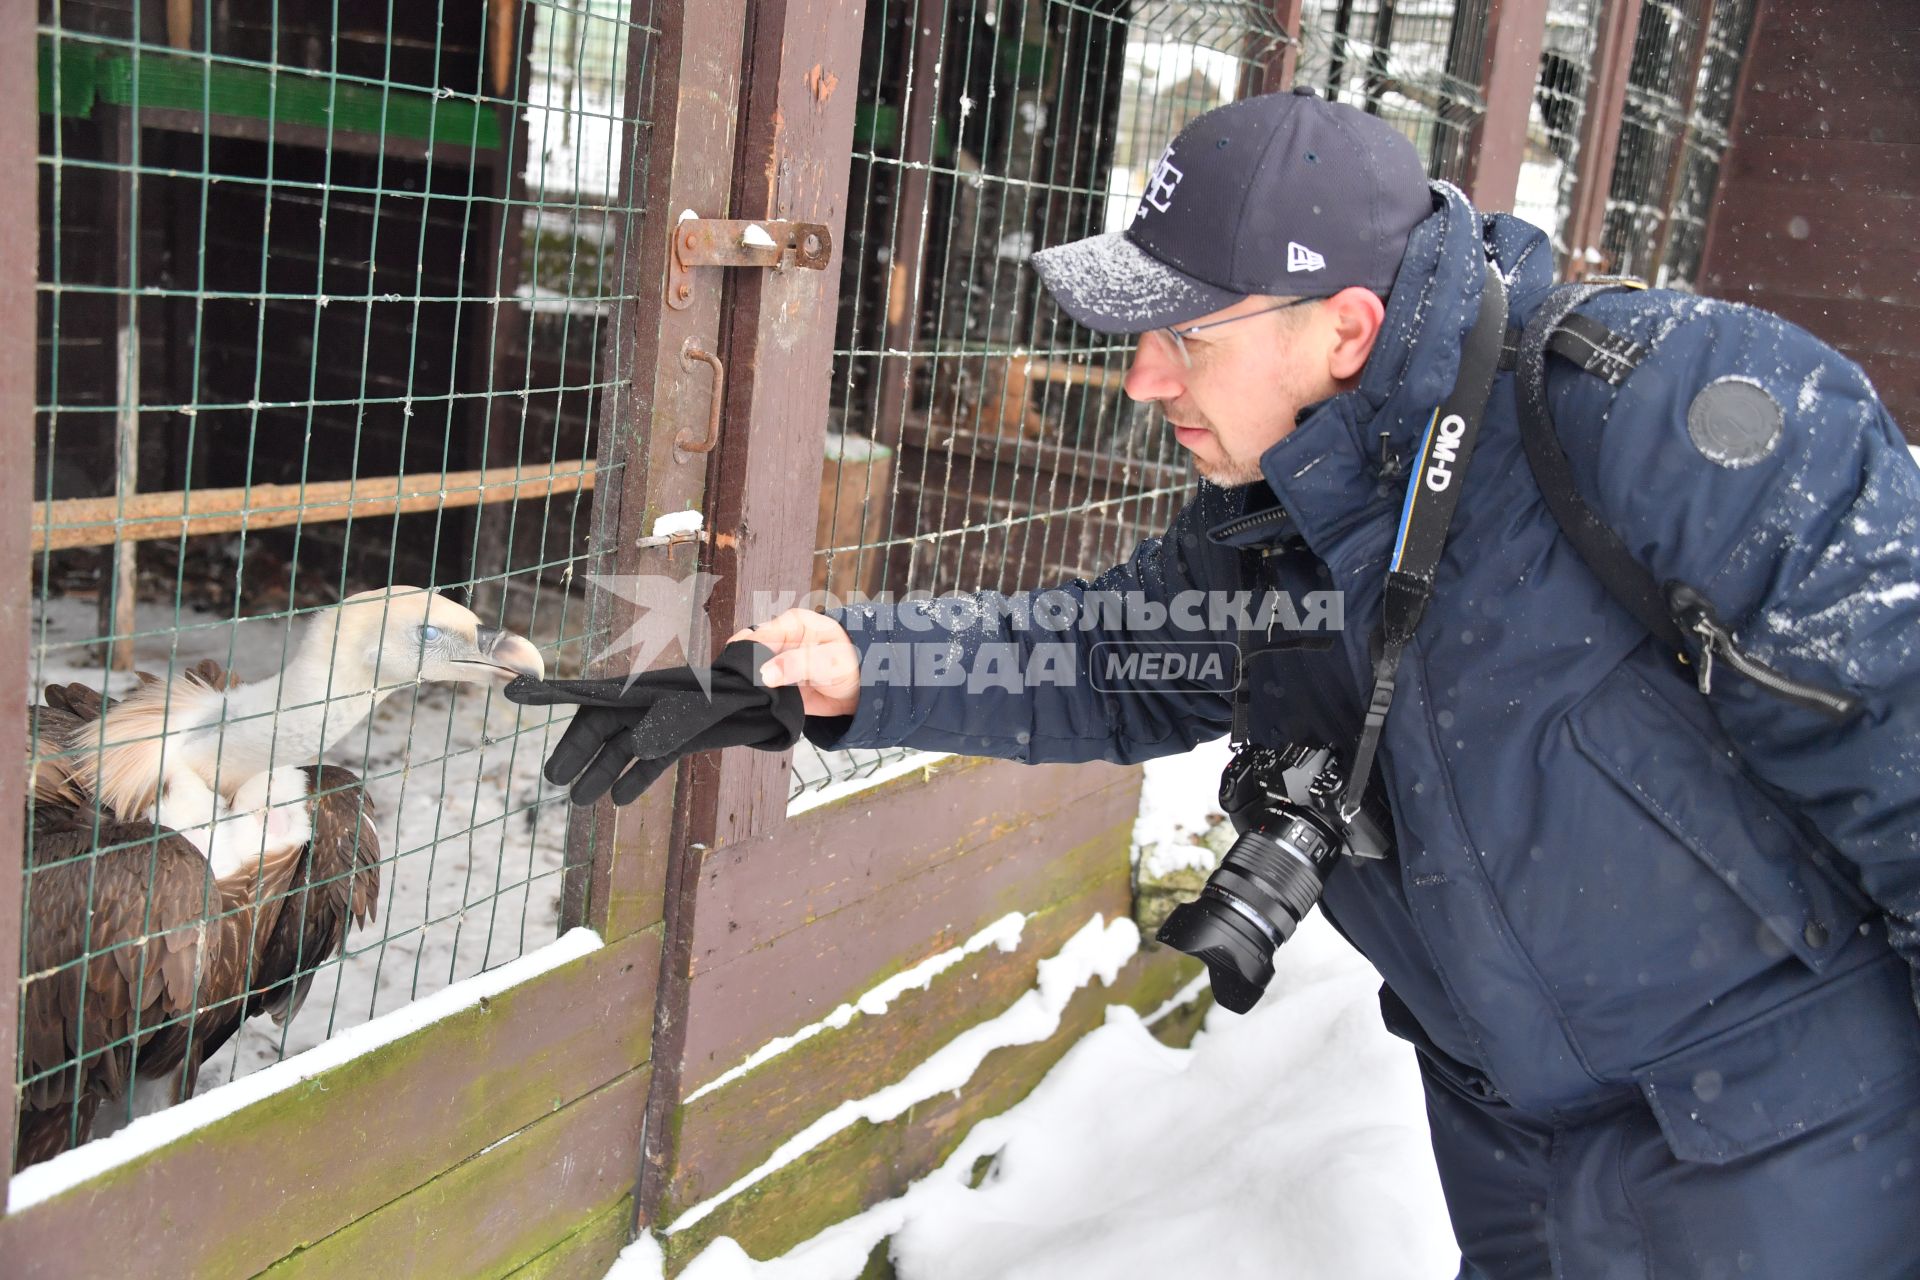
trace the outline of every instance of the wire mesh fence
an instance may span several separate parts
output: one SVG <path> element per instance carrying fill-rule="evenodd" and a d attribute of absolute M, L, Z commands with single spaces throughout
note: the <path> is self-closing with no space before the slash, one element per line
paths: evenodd
<path fill-rule="evenodd" d="M 1658 285 L 1690 289 L 1698 279 L 1709 211 L 1718 184 L 1720 164 L 1729 144 L 1735 92 L 1758 6 L 1757 0 L 1714 0 L 1705 22 L 1705 39 L 1689 112 L 1680 136 L 1666 218 L 1652 258 L 1641 267 Z"/>
<path fill-rule="evenodd" d="M 562 723 L 520 715 L 494 691 L 514 671 L 576 667 L 593 638 L 572 566 L 593 551 L 587 511 L 596 407 L 628 389 L 607 361 L 626 315 L 621 254 L 643 218 L 654 24 L 652 0 L 405 4 L 375 0 L 281 0 L 275 4 L 41 1 L 40 249 L 31 676 L 39 704 L 32 721 L 20 1014 L 21 1164 L 276 1059 L 553 938 L 564 870 L 565 806 L 548 805 L 538 769 Z"/>
<path fill-rule="evenodd" d="M 1540 66 L 1530 107 L 1527 140 L 1516 193 L 1514 213 L 1546 231 L 1562 260 L 1567 253 L 1566 226 L 1580 159 L 1580 138 L 1596 45 L 1601 6 L 1599 0 L 1549 0 Z"/>
<path fill-rule="evenodd" d="M 1469 134 L 1486 107 L 1480 84 L 1488 16 L 1487 0 L 1306 0 L 1302 7 L 1298 83 L 1387 120 L 1414 140 L 1432 177 L 1462 182 Z"/>
<path fill-rule="evenodd" d="M 1598 245 L 1590 265 L 1668 287 L 1691 288 L 1698 271 L 1708 212 L 1726 146 L 1738 73 L 1756 8 L 1755 0 L 1645 0 L 1638 13 L 1622 111 L 1618 151 L 1611 173 Z"/>
<path fill-rule="evenodd" d="M 49 692 L 33 728 L 18 1081 L 44 1155 L 178 1094 L 244 1073 L 551 938 L 566 868 L 564 814 L 537 775 L 560 721 L 523 720 L 481 679 L 435 681 L 436 642 L 526 655 L 503 635 L 526 635 L 551 669 L 574 670 L 602 639 L 573 571 L 595 554 L 593 423 L 618 418 L 631 387 L 614 354 L 631 347 L 627 259 L 644 223 L 656 0 L 408 5 L 379 0 L 280 0 L 276 5 L 42 0 L 33 680 Z M 1264 87 L 1287 40 L 1269 5 L 1208 0 L 875 0 L 867 5 L 812 588 L 837 596 L 1016 588 L 1094 574 L 1164 527 L 1195 478 L 1182 450 L 1120 391 L 1130 345 L 1081 330 L 1051 304 L 1027 263 L 1035 248 L 1125 226 L 1165 142 L 1198 113 Z M 1647 0 L 1629 102 L 1636 156 L 1615 171 L 1608 246 L 1684 280 L 1693 270 L 1754 0 Z M 1486 0 L 1307 0 L 1296 79 L 1389 119 L 1415 140 L 1436 176 L 1459 177 L 1481 100 Z M 1565 220 L 1601 0 L 1552 0 L 1521 191 L 1551 232 Z M 899 763 L 905 753 L 802 753 L 794 761 L 794 804 Z M 347 619 L 370 617 L 374 673 L 359 685 L 345 671 Z M 88 790 L 109 776 L 157 783 L 146 793 Z M 1635 212 L 1662 199 L 1676 212 L 1656 226 Z"/>
<path fill-rule="evenodd" d="M 1043 0 L 918 0 L 868 6 L 813 587 L 836 596 L 1014 589 L 1094 574 L 1164 527 L 1193 475 L 1171 438 L 1120 394 L 1129 345 L 1081 329 L 1050 303 L 1026 261 L 1035 248 L 1125 226 L 1161 147 L 1191 117 L 1243 94 L 1284 39 L 1268 7 L 1254 4 Z M 794 794 L 872 773 L 903 752 L 802 753 L 795 763 Z"/>

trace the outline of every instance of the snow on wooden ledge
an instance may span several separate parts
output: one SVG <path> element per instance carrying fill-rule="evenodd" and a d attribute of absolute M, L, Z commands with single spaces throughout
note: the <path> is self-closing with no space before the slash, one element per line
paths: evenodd
<path fill-rule="evenodd" d="M 7 1209 L 10 1214 L 54 1197 L 119 1166 L 172 1143 L 213 1122 L 490 999 L 508 989 L 600 949 L 605 944 L 594 930 L 574 927 L 552 943 L 496 968 L 463 980 L 398 1009 L 346 1030 L 314 1047 L 161 1112 L 139 1118 L 114 1134 L 90 1142 L 16 1174 L 10 1184 Z"/>

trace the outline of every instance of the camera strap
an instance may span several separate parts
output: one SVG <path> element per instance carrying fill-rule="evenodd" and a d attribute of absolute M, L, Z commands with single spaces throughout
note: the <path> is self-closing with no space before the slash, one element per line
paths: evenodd
<path fill-rule="evenodd" d="M 1383 596 L 1371 698 L 1339 811 L 1349 820 L 1359 813 L 1395 688 L 1397 667 L 1427 608 L 1440 559 L 1500 360 L 1507 332 L 1507 299 L 1504 279 L 1495 265 L 1488 263 L 1477 319 L 1464 344 L 1457 381 L 1445 401 L 1433 412 L 1409 479 Z"/>

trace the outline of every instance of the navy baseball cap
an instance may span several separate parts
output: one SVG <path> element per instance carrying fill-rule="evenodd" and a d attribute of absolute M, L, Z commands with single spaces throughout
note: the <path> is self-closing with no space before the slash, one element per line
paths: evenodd
<path fill-rule="evenodd" d="M 1135 333 L 1192 320 L 1251 296 L 1326 297 L 1354 285 L 1389 294 L 1413 228 L 1433 212 L 1432 194 L 1416 149 L 1405 136 L 1377 117 L 1302 90 L 1242 99 L 1194 119 L 1162 153 L 1128 229 L 1039 251 L 1031 260 L 1050 293 L 1074 320 L 1100 333 Z"/>

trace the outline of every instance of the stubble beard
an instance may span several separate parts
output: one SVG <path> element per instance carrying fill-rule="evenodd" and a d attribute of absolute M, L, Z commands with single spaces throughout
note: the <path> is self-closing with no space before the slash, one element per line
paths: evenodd
<path fill-rule="evenodd" d="M 1221 456 L 1214 459 L 1202 459 L 1199 454 L 1189 451 L 1197 471 L 1204 480 L 1222 487 L 1239 487 L 1264 478 L 1258 461 L 1240 458 L 1228 452 L 1219 433 L 1209 424 L 1203 428 L 1210 433 Z"/>
<path fill-rule="evenodd" d="M 1196 457 L 1196 468 L 1202 477 L 1213 484 L 1223 487 L 1239 487 L 1263 479 L 1263 474 L 1257 462 L 1227 456 L 1217 461 L 1202 463 Z"/>

